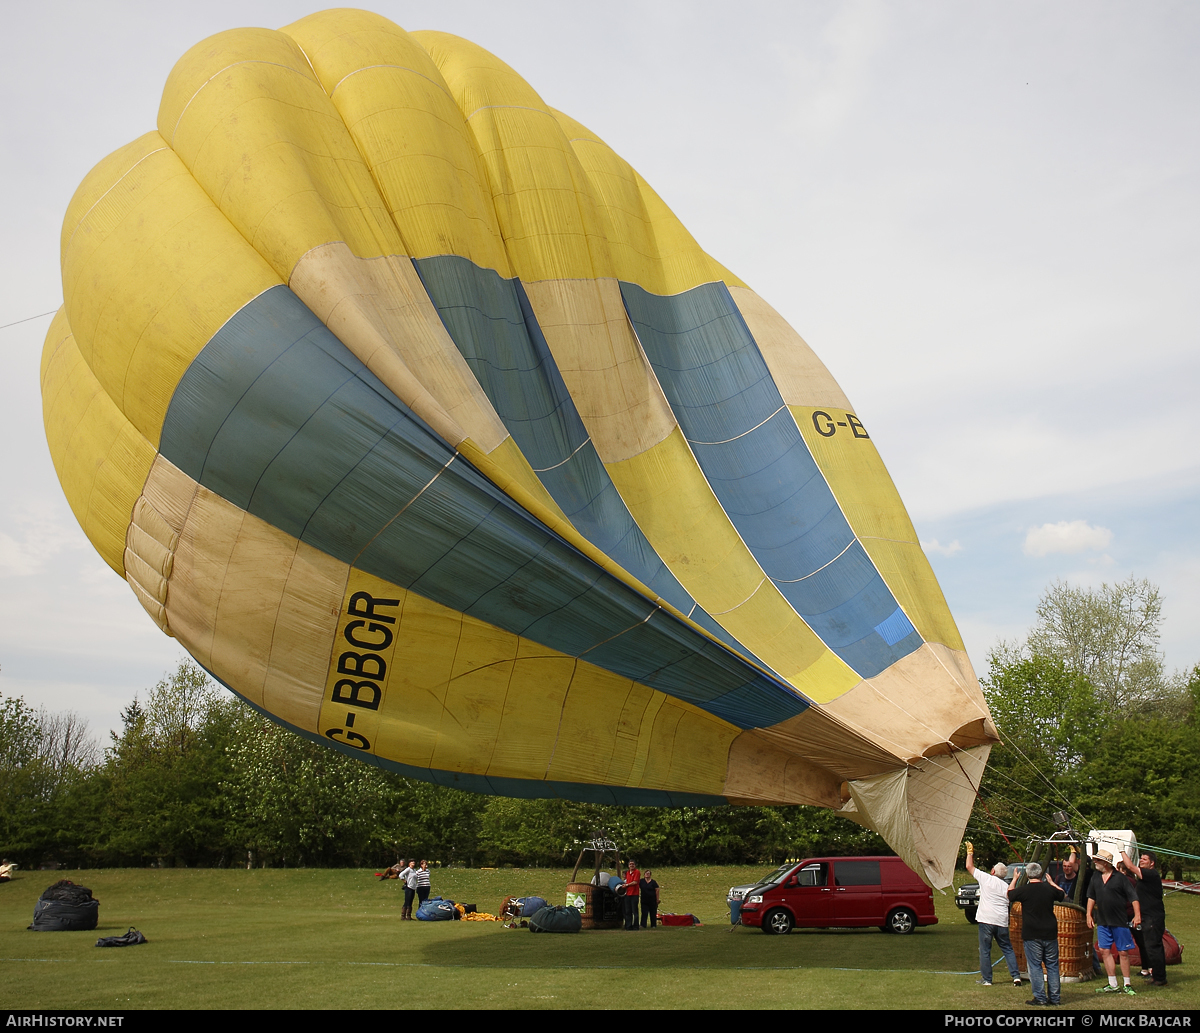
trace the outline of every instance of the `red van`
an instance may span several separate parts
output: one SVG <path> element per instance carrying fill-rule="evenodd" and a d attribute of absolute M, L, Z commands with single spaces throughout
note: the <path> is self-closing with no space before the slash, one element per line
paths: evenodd
<path fill-rule="evenodd" d="M 786 864 L 746 892 L 741 905 L 740 918 L 742 925 L 761 927 L 764 933 L 787 934 L 794 927 L 879 927 L 881 931 L 908 935 L 917 927 L 936 924 L 932 890 L 897 856 L 819 858 Z"/>

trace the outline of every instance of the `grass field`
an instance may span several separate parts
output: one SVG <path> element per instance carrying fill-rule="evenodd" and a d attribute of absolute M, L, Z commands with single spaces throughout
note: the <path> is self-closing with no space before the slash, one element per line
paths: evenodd
<path fill-rule="evenodd" d="M 537 935 L 491 923 L 399 922 L 403 892 L 396 882 L 381 883 L 368 872 L 348 870 L 106 870 L 60 873 L 90 887 L 101 902 L 99 930 L 86 933 L 27 932 L 35 900 L 57 874 L 25 871 L 0 887 L 0 1005 L 11 1008 L 131 1009 L 136 1008 L 677 1008 L 982 1009 L 1022 1007 L 1031 993 L 1006 984 L 1002 962 L 993 988 L 977 987 L 977 933 L 946 896 L 935 895 L 940 924 L 902 937 L 871 930 L 799 931 L 783 938 L 729 925 L 724 899 L 728 886 L 753 880 L 764 868 L 658 869 L 663 911 L 693 912 L 706 924 L 697 928 L 664 928 L 631 936 L 623 931 L 596 931 L 573 936 Z M 1200 984 L 1193 957 L 1200 953 L 1200 897 L 1168 896 L 1168 926 L 1185 946 L 1185 964 L 1168 970 L 1171 986 L 1116 999 L 1094 994 L 1098 983 L 1063 985 L 1064 1006 L 1091 1009 L 1200 1008 Z M 561 903 L 569 870 L 435 870 L 433 891 L 494 913 L 505 895 L 538 894 Z M 95 938 L 124 932 L 132 924 L 151 941 L 131 949 L 99 950 Z"/>

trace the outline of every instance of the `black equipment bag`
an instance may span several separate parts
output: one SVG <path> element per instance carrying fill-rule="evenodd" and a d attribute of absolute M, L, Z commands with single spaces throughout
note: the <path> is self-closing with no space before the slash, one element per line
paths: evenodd
<path fill-rule="evenodd" d="M 27 928 L 36 931 L 83 931 L 95 929 L 97 924 L 99 902 L 93 898 L 91 890 L 85 887 L 76 885 L 69 880 L 61 880 L 45 890 L 35 905 L 33 923 Z"/>
<path fill-rule="evenodd" d="M 28 928 L 34 931 L 83 931 L 95 929 L 98 921 L 98 912 L 99 902 L 93 899 L 79 904 L 73 904 L 41 898 L 35 905 L 33 922 Z"/>
<path fill-rule="evenodd" d="M 575 907 L 547 906 L 538 910 L 529 921 L 529 926 L 532 932 L 545 932 L 576 933 L 580 931 L 582 926 L 582 919 L 579 911 Z"/>
<path fill-rule="evenodd" d="M 135 928 L 130 927 L 127 933 L 120 936 L 103 937 L 97 940 L 95 947 L 120 947 L 140 944 L 148 942 L 145 936 Z"/>

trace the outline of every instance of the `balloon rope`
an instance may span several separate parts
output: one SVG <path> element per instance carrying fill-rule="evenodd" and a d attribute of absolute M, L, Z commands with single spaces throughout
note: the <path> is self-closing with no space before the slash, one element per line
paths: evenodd
<path fill-rule="evenodd" d="M 51 311 L 28 317 L 8 324 L 0 325 L 0 329 L 3 329 L 46 316 L 55 314 L 58 310 L 51 310 Z"/>
<path fill-rule="evenodd" d="M 995 826 L 997 830 L 1013 852 L 1017 854 L 1018 858 L 1023 862 L 1024 858 L 1020 850 L 1013 844 L 989 810 L 986 803 L 980 795 L 978 789 L 972 782 L 955 753 L 951 756 L 953 756 L 968 784 L 972 789 L 976 799 L 983 808 L 988 818 Z"/>

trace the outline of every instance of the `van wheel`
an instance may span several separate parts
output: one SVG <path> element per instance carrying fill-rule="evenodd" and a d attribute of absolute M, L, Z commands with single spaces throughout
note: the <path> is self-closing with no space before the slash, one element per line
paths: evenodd
<path fill-rule="evenodd" d="M 780 935 L 785 935 L 791 932 L 794 924 L 792 917 L 787 911 L 780 909 L 770 911 L 765 915 L 761 926 L 764 933 Z"/>
<path fill-rule="evenodd" d="M 967 920 L 971 924 L 977 924 L 977 908 L 964 908 L 964 914 Z"/>
<path fill-rule="evenodd" d="M 917 919 L 913 912 L 905 908 L 899 908 L 890 913 L 887 919 L 887 927 L 889 931 L 898 934 L 909 934 L 917 927 Z"/>

